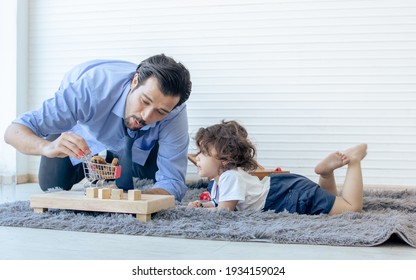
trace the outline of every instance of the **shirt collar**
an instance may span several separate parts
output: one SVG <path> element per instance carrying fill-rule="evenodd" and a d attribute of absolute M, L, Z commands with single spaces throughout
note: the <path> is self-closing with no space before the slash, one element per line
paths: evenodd
<path fill-rule="evenodd" d="M 122 118 L 124 117 L 124 112 L 126 99 L 130 89 L 130 83 L 126 83 L 126 86 L 119 98 L 115 104 L 115 105 L 113 108 L 112 113 L 113 113 L 119 117 Z"/>

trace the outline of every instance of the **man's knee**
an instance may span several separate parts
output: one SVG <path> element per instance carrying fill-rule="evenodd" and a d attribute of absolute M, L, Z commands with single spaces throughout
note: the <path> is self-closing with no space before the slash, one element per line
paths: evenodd
<path fill-rule="evenodd" d="M 42 191 L 47 191 L 52 190 L 58 188 L 65 190 L 71 190 L 72 187 L 74 183 L 70 180 L 68 178 L 60 177 L 59 174 L 53 174 L 49 173 L 43 174 L 45 173 L 40 172 L 38 177 L 39 181 L 39 184 Z"/>
<path fill-rule="evenodd" d="M 51 189 L 58 188 L 65 190 L 70 190 L 72 186 L 80 181 L 84 178 L 84 173 L 82 168 L 82 164 L 78 164 L 74 166 L 72 164 L 68 157 L 64 158 L 49 158 L 42 156 L 41 159 L 38 176 L 40 188 L 44 191 L 47 191 Z"/>

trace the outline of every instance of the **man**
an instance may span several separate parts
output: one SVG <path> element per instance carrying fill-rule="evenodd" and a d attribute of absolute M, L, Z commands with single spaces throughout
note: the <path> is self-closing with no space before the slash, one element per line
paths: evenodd
<path fill-rule="evenodd" d="M 81 157 L 81 153 L 93 155 L 106 150 L 108 162 L 114 156 L 118 157 L 122 166 L 122 176 L 116 182 L 117 186 L 125 190 L 133 189 L 133 177 L 152 179 L 156 181 L 152 189 L 144 192 L 155 194 L 172 194 L 179 202 L 184 197 L 186 190 L 185 180 L 189 140 L 187 114 L 185 102 L 189 97 L 192 85 L 189 72 L 184 66 L 171 58 L 161 54 L 149 58 L 141 62 L 138 66 L 130 62 L 109 60 L 95 60 L 77 66 L 67 73 L 54 97 L 45 101 L 41 108 L 21 115 L 6 129 L 4 140 L 26 155 L 42 155 L 39 171 L 39 183 L 43 191 L 57 187 L 67 190 L 84 178 Z"/>

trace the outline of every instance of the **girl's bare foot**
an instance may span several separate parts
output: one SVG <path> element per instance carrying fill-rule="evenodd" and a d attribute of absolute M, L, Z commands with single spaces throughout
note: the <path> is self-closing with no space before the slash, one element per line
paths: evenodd
<path fill-rule="evenodd" d="M 351 163 L 361 161 L 367 154 L 367 144 L 360 144 L 348 149 L 343 153 L 349 158 L 349 159 Z"/>
<path fill-rule="evenodd" d="M 330 154 L 318 164 L 315 168 L 315 172 L 320 175 L 323 176 L 330 175 L 334 170 L 343 166 L 349 163 L 349 159 L 347 155 L 341 152 L 334 152 Z"/>

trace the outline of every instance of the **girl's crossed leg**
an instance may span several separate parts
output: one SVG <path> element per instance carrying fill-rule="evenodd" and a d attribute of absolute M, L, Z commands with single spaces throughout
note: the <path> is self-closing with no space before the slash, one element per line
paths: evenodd
<path fill-rule="evenodd" d="M 337 214 L 348 211 L 359 212 L 362 210 L 363 202 L 362 203 L 363 195 L 363 183 L 361 167 L 361 162 L 367 154 L 367 144 L 360 144 L 358 145 L 346 150 L 344 153 L 340 152 L 334 152 L 329 155 L 316 166 L 315 172 L 320 175 L 319 184 L 322 188 L 332 193 L 337 196 L 329 215 Z M 338 196 L 334 174 L 334 170 L 343 166 L 348 164 L 347 172 L 342 190 L 342 195 Z"/>

